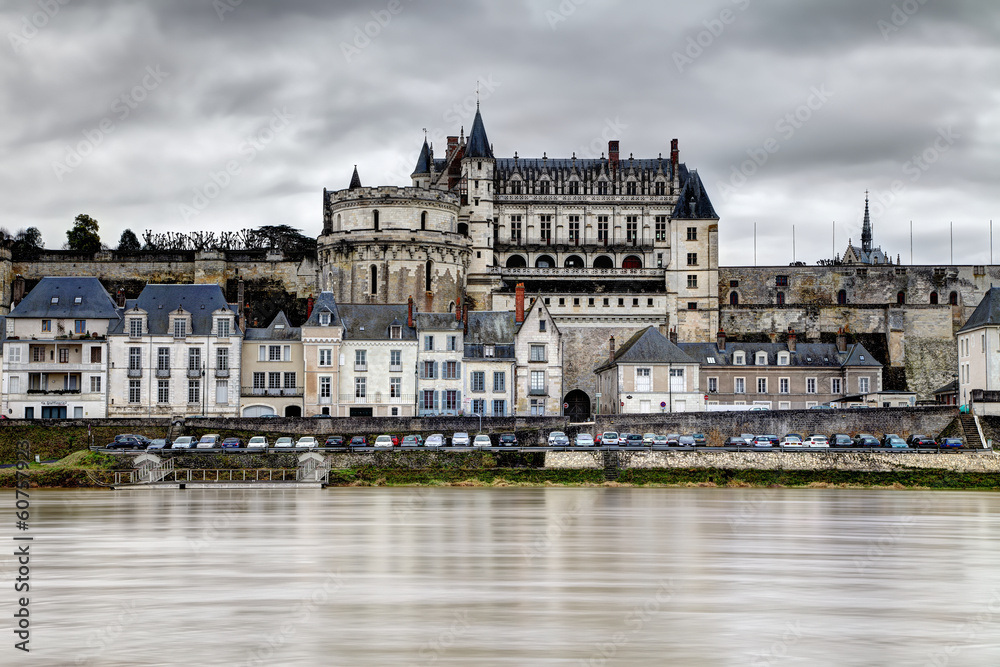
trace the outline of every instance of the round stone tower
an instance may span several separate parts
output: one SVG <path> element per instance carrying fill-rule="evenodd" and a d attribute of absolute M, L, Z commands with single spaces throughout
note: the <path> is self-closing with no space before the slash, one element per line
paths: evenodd
<path fill-rule="evenodd" d="M 362 187 L 355 171 L 350 189 L 338 191 L 324 191 L 324 230 L 318 241 L 319 281 L 320 289 L 332 291 L 340 303 L 405 303 L 411 295 L 423 312 L 445 311 L 449 305 L 462 296 L 472 251 L 470 236 L 458 233 L 459 197 L 448 192 L 421 188 L 387 186 L 371 188 Z"/>

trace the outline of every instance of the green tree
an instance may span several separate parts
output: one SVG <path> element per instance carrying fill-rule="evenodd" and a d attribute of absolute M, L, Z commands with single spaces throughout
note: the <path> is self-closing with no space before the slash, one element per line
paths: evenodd
<path fill-rule="evenodd" d="M 44 242 L 40 230 L 36 227 L 29 227 L 29 228 L 18 230 L 17 234 L 12 238 L 13 242 L 12 251 L 19 256 L 33 258 L 37 257 L 40 251 L 44 246 Z"/>
<path fill-rule="evenodd" d="M 98 221 L 85 214 L 80 214 L 75 219 L 75 223 L 72 229 L 67 232 L 67 245 L 68 249 L 83 253 L 90 254 L 98 252 L 102 247 L 100 238 Z"/>
<path fill-rule="evenodd" d="M 141 246 L 137 237 L 130 229 L 125 229 L 121 235 L 117 249 L 120 251 L 132 252 L 141 250 Z"/>

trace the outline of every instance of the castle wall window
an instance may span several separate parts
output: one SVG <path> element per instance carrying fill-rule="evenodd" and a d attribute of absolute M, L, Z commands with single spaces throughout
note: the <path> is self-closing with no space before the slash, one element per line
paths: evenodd
<path fill-rule="evenodd" d="M 425 263 L 425 291 L 430 292 L 432 289 L 432 266 L 433 262 L 429 260 Z"/>
<path fill-rule="evenodd" d="M 614 268 L 614 263 L 611 257 L 604 255 L 596 257 L 593 263 L 593 268 L 602 269 L 609 269 Z"/>
<path fill-rule="evenodd" d="M 378 276 L 378 271 L 376 266 L 372 265 L 370 268 L 370 280 L 369 284 L 370 290 L 370 294 L 374 296 L 377 294 Z"/>
<path fill-rule="evenodd" d="M 575 181 L 571 181 L 569 184 L 569 195 L 579 195 L 579 182 Z"/>
<path fill-rule="evenodd" d="M 837 295 L 837 301 L 838 305 L 847 305 L 847 294 L 845 290 L 840 290 Z"/>
<path fill-rule="evenodd" d="M 953 291 L 952 291 L 949 296 L 949 304 L 953 306 L 957 306 L 958 304 L 958 296 L 957 292 Z"/>
<path fill-rule="evenodd" d="M 739 306 L 739 296 L 737 292 L 731 291 L 729 297 L 729 301 L 731 306 Z"/>
<path fill-rule="evenodd" d="M 904 305 L 905 303 L 905 293 L 901 291 L 896 294 L 897 295 L 896 299 L 897 305 Z"/>
<path fill-rule="evenodd" d="M 629 195 L 633 195 L 633 196 L 637 194 L 637 183 L 633 181 L 626 182 L 626 194 Z"/>
<path fill-rule="evenodd" d="M 512 244 L 520 244 L 522 241 L 522 220 L 520 215 L 511 216 L 510 227 L 511 225 L 510 240 Z"/>
<path fill-rule="evenodd" d="M 655 217 L 655 241 L 666 241 L 666 229 L 667 225 L 666 220 L 666 216 L 661 215 Z"/>
<path fill-rule="evenodd" d="M 632 215 L 626 217 L 626 241 L 629 243 L 635 244 L 637 240 L 638 216 Z"/>
<path fill-rule="evenodd" d="M 776 305 L 781 306 L 785 306 L 785 292 L 777 292 L 776 297 Z"/>
<path fill-rule="evenodd" d="M 687 289 L 696 289 L 698 285 L 698 278 L 696 274 L 688 274 L 687 277 Z"/>
<path fill-rule="evenodd" d="M 544 195 L 549 195 L 550 191 L 550 184 L 548 180 L 544 180 L 539 183 L 539 194 Z"/>
<path fill-rule="evenodd" d="M 420 224 L 420 229 L 422 230 L 426 230 L 427 220 L 427 212 L 425 211 L 421 213 Z"/>
<path fill-rule="evenodd" d="M 380 229 L 379 211 L 374 209 L 373 214 L 373 226 L 376 231 Z"/>
<path fill-rule="evenodd" d="M 655 183 L 655 195 L 660 196 L 665 195 L 665 184 L 663 181 Z"/>
<path fill-rule="evenodd" d="M 697 253 L 686 253 L 687 261 L 687 266 L 695 266 L 698 264 Z"/>
<path fill-rule="evenodd" d="M 571 243 L 579 245 L 580 239 L 580 223 L 578 215 L 571 215 L 569 218 L 569 239 Z"/>
<path fill-rule="evenodd" d="M 788 287 L 788 275 L 777 275 L 775 278 L 775 283 L 776 287 Z"/>
<path fill-rule="evenodd" d="M 640 257 L 633 255 L 629 255 L 624 259 L 622 264 L 622 268 L 629 269 L 642 269 L 642 262 Z"/>
<path fill-rule="evenodd" d="M 686 232 L 686 241 L 697 241 L 697 227 L 687 227 Z"/>
<path fill-rule="evenodd" d="M 938 293 L 936 291 L 930 293 L 930 297 L 929 302 L 932 305 L 937 305 L 939 301 L 938 297 Z"/>
<path fill-rule="evenodd" d="M 510 182 L 511 194 L 519 195 L 522 193 L 521 182 L 518 180 Z"/>
<path fill-rule="evenodd" d="M 552 215 L 542 215 L 539 217 L 540 221 L 540 234 L 542 242 L 547 244 L 552 242 Z"/>
<path fill-rule="evenodd" d="M 602 195 L 608 195 L 608 185 L 607 181 L 599 181 L 597 185 L 598 186 L 598 190 L 597 194 Z"/>
<path fill-rule="evenodd" d="M 608 216 L 604 215 L 598 217 L 598 243 L 608 244 L 608 231 L 609 227 Z"/>

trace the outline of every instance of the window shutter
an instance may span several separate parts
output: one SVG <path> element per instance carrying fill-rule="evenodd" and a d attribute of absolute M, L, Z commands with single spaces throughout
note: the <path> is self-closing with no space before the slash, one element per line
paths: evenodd
<path fill-rule="evenodd" d="M 291 361 L 291 352 L 290 345 L 284 345 L 283 348 L 283 361 Z"/>
<path fill-rule="evenodd" d="M 457 378 L 460 379 L 462 378 L 461 369 L 461 362 L 456 362 L 456 368 Z"/>
<path fill-rule="evenodd" d="M 438 362 L 433 362 L 432 367 L 432 372 L 430 380 L 431 379 L 436 379 L 439 377 L 438 372 Z"/>
<path fill-rule="evenodd" d="M 461 390 L 460 390 L 456 392 L 456 408 L 459 412 L 460 411 L 464 408 L 462 408 L 462 403 Z"/>
<path fill-rule="evenodd" d="M 436 412 L 439 408 L 439 392 L 434 390 L 433 395 L 433 408 Z"/>
<path fill-rule="evenodd" d="M 266 361 L 266 345 L 259 345 L 258 361 Z"/>
<path fill-rule="evenodd" d="M 420 379 L 426 379 L 425 369 L 425 365 L 424 363 L 420 363 L 420 376 L 419 374 Z"/>

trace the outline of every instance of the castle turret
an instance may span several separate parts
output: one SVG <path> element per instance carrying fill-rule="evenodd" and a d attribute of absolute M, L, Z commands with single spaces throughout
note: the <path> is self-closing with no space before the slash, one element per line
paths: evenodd
<path fill-rule="evenodd" d="M 486 133 L 478 104 L 462 160 L 462 172 L 464 184 L 462 191 L 462 210 L 459 221 L 459 230 L 469 235 L 472 241 L 469 292 L 482 309 L 491 309 L 491 279 L 488 272 L 494 265 L 494 252 L 491 244 L 493 237 L 493 227 L 495 223 L 495 185 L 496 161 Z"/>
<path fill-rule="evenodd" d="M 415 168 L 411 176 L 413 186 L 416 187 L 428 188 L 432 179 L 432 159 L 431 150 L 425 137 Z"/>
<path fill-rule="evenodd" d="M 872 249 L 872 229 L 869 212 L 869 203 L 868 194 L 866 190 L 865 206 L 862 235 L 862 250 L 866 253 L 871 253 Z"/>

